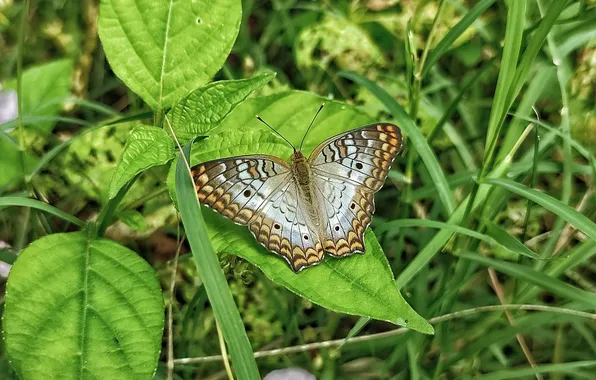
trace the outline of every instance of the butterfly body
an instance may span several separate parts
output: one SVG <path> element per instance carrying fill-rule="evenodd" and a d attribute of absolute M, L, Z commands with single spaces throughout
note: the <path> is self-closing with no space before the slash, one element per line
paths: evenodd
<path fill-rule="evenodd" d="M 381 188 L 393 160 L 401 149 L 402 141 L 399 128 L 393 124 L 377 123 L 331 137 L 317 146 L 307 159 L 300 150 L 294 152 L 289 163 L 277 157 L 265 155 L 246 155 L 211 161 L 192 167 L 198 197 L 201 203 L 213 209 L 238 224 L 247 225 L 257 240 L 266 248 L 282 256 L 296 272 L 321 262 L 326 253 L 337 258 L 365 252 L 364 233 L 370 222 L 374 208 L 374 193 Z"/>

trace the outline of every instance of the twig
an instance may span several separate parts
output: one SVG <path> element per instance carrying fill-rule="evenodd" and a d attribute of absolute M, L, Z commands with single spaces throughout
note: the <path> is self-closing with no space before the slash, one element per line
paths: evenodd
<path fill-rule="evenodd" d="M 506 304 L 505 296 L 500 283 L 495 272 L 494 268 L 488 268 L 488 272 L 491 280 L 492 286 L 501 304 Z M 516 338 L 519 344 L 531 367 L 534 368 L 536 367 L 536 363 L 532 354 L 530 350 L 525 341 L 525 339 L 521 333 L 516 333 Z M 510 325 L 513 327 L 515 326 L 515 321 L 509 310 L 504 310 L 505 313 Z M 543 380 L 542 374 L 536 374 L 537 380 Z"/>
<path fill-rule="evenodd" d="M 180 222 L 177 223 L 177 237 L 178 243 L 173 263 L 172 264 L 172 272 L 169 290 L 168 313 L 167 357 L 167 380 L 173 380 L 174 369 L 173 332 L 173 304 L 176 278 L 179 255 L 184 239 L 180 239 Z"/>
<path fill-rule="evenodd" d="M 567 243 L 576 229 L 569 223 L 567 223 L 561 234 L 559 239 L 556 244 L 555 248 L 553 251 L 552 256 L 556 256 L 559 252 Z M 593 193 L 593 189 L 591 186 L 586 192 L 577 206 L 576 209 L 579 213 L 582 211 L 588 202 Z"/>
<path fill-rule="evenodd" d="M 508 304 L 506 305 L 489 305 L 455 312 L 436 317 L 430 319 L 428 323 L 436 324 L 444 321 L 463 317 L 483 312 L 511 310 L 539 311 L 566 314 L 591 319 L 596 321 L 596 314 L 557 307 L 541 305 L 527 304 Z M 401 335 L 411 331 L 406 328 L 399 328 L 390 331 L 351 338 L 345 338 L 313 343 L 263 351 L 258 351 L 254 353 L 254 358 L 260 358 L 283 355 L 294 353 L 338 346 L 345 344 L 350 344 Z M 180 365 L 210 362 L 223 360 L 223 355 L 215 355 L 213 356 L 174 359 L 174 365 Z"/>

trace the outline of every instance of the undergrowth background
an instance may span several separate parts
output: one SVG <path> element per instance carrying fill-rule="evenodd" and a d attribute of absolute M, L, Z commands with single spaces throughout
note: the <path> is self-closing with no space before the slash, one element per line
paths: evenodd
<path fill-rule="evenodd" d="M 507 46 L 521 44 L 521 56 L 529 50 L 552 1 L 528 1 L 520 17 L 511 14 L 511 1 L 421 1 L 365 0 L 358 1 L 244 0 L 240 32 L 231 53 L 215 79 L 243 79 L 270 70 L 278 75 L 251 97 L 279 94 L 294 88 L 358 106 L 373 120 L 397 122 L 402 106 L 430 145 L 451 190 L 440 194 L 415 141 L 407 140 L 406 151 L 396 162 L 383 190 L 376 195 L 377 211 L 372 224 L 407 302 L 435 326 L 435 336 L 412 332 L 372 335 L 395 330 L 395 326 L 328 311 L 270 281 L 260 270 L 234 255 L 221 252 L 220 259 L 254 352 L 310 344 L 257 360 L 261 375 L 278 368 L 302 367 L 322 379 L 428 379 L 483 375 L 490 379 L 539 376 L 543 371 L 553 378 L 593 378 L 596 354 L 595 322 L 594 307 L 596 298 L 594 163 L 596 147 L 596 2 L 568 1 L 531 62 L 526 62 Z M 106 200 L 110 180 L 132 126 L 151 117 L 150 109 L 112 73 L 97 35 L 98 2 L 32 1 L 27 17 L 28 31 L 20 42 L 19 26 L 25 2 L 0 1 L 0 81 L 5 89 L 16 89 L 18 44 L 23 44 L 23 102 L 34 106 L 43 98 L 43 107 L 33 108 L 25 132 L 26 157 L 22 158 L 5 140 L 0 140 L 0 194 L 34 196 L 84 220 L 94 218 Z M 170 282 L 171 264 L 179 244 L 180 225 L 166 187 L 167 166 L 148 169 L 129 190 L 118 220 L 105 235 L 137 251 L 158 272 L 166 300 Z M 221 353 L 214 317 L 187 245 L 183 241 L 173 301 L 174 358 L 202 357 Z M 1 261 L 12 263 L 17 252 L 49 232 L 71 231 L 73 227 L 15 207 L 0 209 Z M 17 181 L 23 170 L 60 143 L 105 120 L 131 118 L 80 137 L 22 186 Z M 226 378 L 221 358 L 190 363 L 176 362 L 175 378 Z M 443 38 L 479 3 L 486 4 L 456 40 L 447 41 Z M 15 115 L 14 92 L 0 93 L 0 123 Z M 339 347 L 321 343 L 349 335 L 363 337 Z M 163 349 L 156 377 L 165 378 L 167 349 Z M 15 376 L 1 353 L 0 378 Z M 567 205 L 584 215 L 567 214 L 560 204 Z M 523 304 L 504 311 L 490 305 Z M 477 185 L 497 177 L 490 188 Z M 505 85 L 512 90 L 500 101 Z M 467 207 L 470 196 L 480 204 Z"/>

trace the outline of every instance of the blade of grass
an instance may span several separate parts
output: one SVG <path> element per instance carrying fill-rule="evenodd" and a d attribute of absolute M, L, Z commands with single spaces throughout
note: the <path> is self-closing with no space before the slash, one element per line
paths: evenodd
<path fill-rule="evenodd" d="M 502 59 L 493 102 L 489 119 L 486 143 L 486 149 L 484 153 L 483 170 L 488 169 L 494 153 L 503 124 L 502 120 L 509 107 L 507 102 L 516 72 L 516 68 L 520 51 L 524 25 L 527 2 L 523 1 L 515 1 L 509 3 Z"/>
<path fill-rule="evenodd" d="M 510 108 L 526 80 L 529 72 L 533 65 L 535 58 L 542 47 L 556 21 L 568 3 L 568 0 L 561 0 L 559 1 L 552 1 L 546 13 L 525 49 L 522 57 L 513 79 L 513 82 L 508 93 L 505 111 L 502 116 L 504 119 L 506 111 Z M 527 2 L 519 2 L 524 4 Z"/>
<path fill-rule="evenodd" d="M 122 200 L 126 194 L 142 173 L 139 173 L 124 186 L 120 189 L 115 197 L 109 199 L 108 203 L 104 205 L 97 218 L 98 222 L 98 226 L 97 233 L 99 237 L 102 237 L 113 220 L 119 205 Z"/>
<path fill-rule="evenodd" d="M 579 368 L 592 367 L 596 366 L 596 361 L 578 361 L 574 362 L 553 364 L 542 364 L 534 368 L 529 367 L 527 368 L 520 368 L 497 371 L 476 377 L 477 380 L 497 380 L 527 377 L 534 375 L 546 373 L 559 373 L 574 374 L 573 370 Z"/>
<path fill-rule="evenodd" d="M 587 262 L 596 255 L 596 241 L 586 240 L 585 241 L 572 248 L 568 253 L 566 260 L 555 260 L 550 262 L 550 266 L 545 269 L 544 273 L 551 277 L 556 278 L 562 275 L 567 271 Z M 533 299 L 537 296 L 540 290 L 539 288 L 533 285 L 528 285 L 524 287 L 520 287 L 516 300 L 521 302 Z"/>
<path fill-rule="evenodd" d="M 351 80 L 367 88 L 386 108 L 406 133 L 411 140 L 414 148 L 420 156 L 425 164 L 429 173 L 435 184 L 437 189 L 438 195 L 448 216 L 454 212 L 456 207 L 456 203 L 443 172 L 434 154 L 423 135 L 401 106 L 383 89 L 368 79 L 358 74 L 347 71 L 339 71 L 338 75 Z"/>
<path fill-rule="evenodd" d="M 38 209 L 42 211 L 47 212 L 76 225 L 80 227 L 85 227 L 86 223 L 74 216 L 66 212 L 48 204 L 34 199 L 22 197 L 0 197 L 0 207 L 15 206 L 19 206 Z"/>
<path fill-rule="evenodd" d="M 457 233 L 477 239 L 493 245 L 498 245 L 515 253 L 535 259 L 541 259 L 543 258 L 533 252 L 511 236 L 506 232 L 497 227 L 498 231 L 494 231 L 490 235 L 486 235 L 473 230 L 456 225 L 432 220 L 408 219 L 401 219 L 388 222 L 381 225 L 375 228 L 375 232 L 380 234 L 394 228 L 415 227 L 424 227 L 445 230 L 449 230 L 453 233 Z"/>
<path fill-rule="evenodd" d="M 436 46 L 430 52 L 421 72 L 422 77 L 426 76 L 432 67 L 453 44 L 457 39 L 460 36 L 466 31 L 471 24 L 495 2 L 495 0 L 482 0 L 475 4 L 455 26 L 450 29 L 450 30 Z"/>
<path fill-rule="evenodd" d="M 485 266 L 494 268 L 499 271 L 508 275 L 535 285 L 567 299 L 583 304 L 593 309 L 596 309 L 596 294 L 590 293 L 581 289 L 571 286 L 561 281 L 551 277 L 545 274 L 534 270 L 523 265 L 490 258 L 479 255 L 475 253 L 466 253 L 461 255 L 462 258 L 479 263 Z"/>
<path fill-rule="evenodd" d="M 482 164 L 478 176 L 481 180 L 492 166 L 492 160 L 503 124 L 504 119 L 502 116 L 506 114 L 508 108 L 506 104 L 508 94 L 514 76 L 521 46 L 526 9 L 526 1 L 516 1 L 508 3 L 508 8 L 503 51 L 501 63 L 495 93 L 489 118 L 488 127 Z M 479 188 L 475 182 L 471 191 L 469 200 L 463 218 L 465 228 L 469 226 L 474 222 L 471 213 Z M 463 246 L 466 246 L 468 242 L 464 241 Z"/>
<path fill-rule="evenodd" d="M 482 67 L 476 71 L 476 73 L 465 82 L 455 97 L 451 102 L 439 120 L 428 135 L 428 141 L 430 145 L 434 139 L 443 126 L 447 121 L 452 116 L 460 102 L 466 94 L 483 74 L 487 71 L 488 68 L 492 67 L 496 57 L 493 57 L 484 63 Z"/>
<path fill-rule="evenodd" d="M 561 131 L 561 130 L 534 118 L 524 116 L 516 114 L 510 114 L 515 117 L 536 125 L 547 130 L 568 143 L 578 151 L 582 156 L 588 160 L 594 160 L 595 158 L 594 154 L 586 147 L 580 142 L 575 139 L 571 136 Z"/>
<path fill-rule="evenodd" d="M 500 186 L 510 191 L 526 198 L 540 205 L 571 224 L 594 240 L 596 240 L 596 224 L 587 217 L 556 199 L 544 193 L 507 179 L 496 178 L 486 179 L 482 183 Z"/>
<path fill-rule="evenodd" d="M 180 213 L 194 259 L 216 318 L 228 347 L 236 374 L 241 379 L 260 379 L 260 377 L 251 346 L 238 310 L 234 302 L 231 292 L 219 263 L 218 257 L 212 246 L 207 232 L 188 164 L 192 142 L 187 143 L 177 162 L 176 169 L 176 191 Z"/>

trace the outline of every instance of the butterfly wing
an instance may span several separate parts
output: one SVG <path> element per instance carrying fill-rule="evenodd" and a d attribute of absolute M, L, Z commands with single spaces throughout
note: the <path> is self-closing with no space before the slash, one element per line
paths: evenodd
<path fill-rule="evenodd" d="M 387 123 L 373 124 L 332 137 L 317 146 L 309 158 L 314 188 L 320 193 L 320 209 L 324 210 L 328 224 L 320 233 L 324 250 L 333 256 L 342 257 L 358 252 L 364 252 L 364 233 L 370 222 L 375 209 L 374 194 L 382 187 L 392 163 L 402 147 L 402 139 L 400 130 L 397 126 Z"/>
<path fill-rule="evenodd" d="M 296 272 L 307 266 L 320 262 L 323 257 L 322 245 L 315 229 L 305 214 L 305 206 L 299 198 L 296 184 L 289 165 L 284 161 L 273 156 L 261 155 L 248 155 L 210 161 L 193 167 L 192 172 L 199 201 L 238 224 L 247 225 L 257 240 L 266 248 L 284 257 Z"/>

